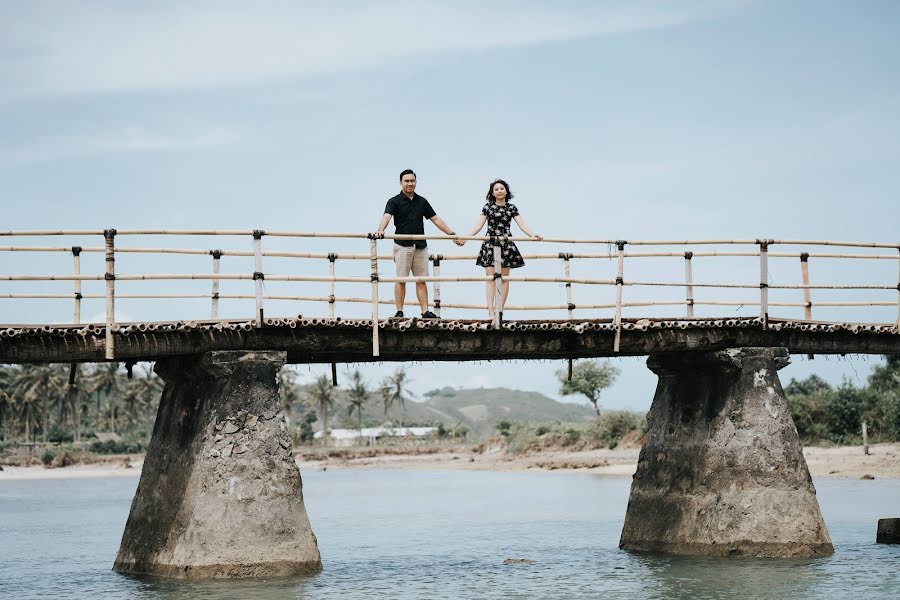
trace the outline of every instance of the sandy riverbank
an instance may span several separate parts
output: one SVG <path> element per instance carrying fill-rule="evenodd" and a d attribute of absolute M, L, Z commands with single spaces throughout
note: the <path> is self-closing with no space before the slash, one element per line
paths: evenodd
<path fill-rule="evenodd" d="M 394 454 L 370 456 L 332 456 L 300 451 L 297 461 L 302 472 L 327 469 L 469 470 L 494 471 L 573 470 L 607 476 L 629 476 L 634 473 L 639 453 L 639 448 L 621 448 L 613 450 L 603 449 L 574 452 L 553 450 L 521 455 L 510 455 L 500 450 L 479 453 L 464 449 L 426 454 Z M 822 477 L 859 479 L 869 475 L 875 478 L 900 478 L 900 443 L 872 445 L 867 457 L 860 446 L 832 447 L 805 447 L 804 452 L 812 477 Z M 0 474 L 0 482 L 8 480 L 101 477 L 132 477 L 141 474 L 142 456 L 131 456 L 128 468 L 122 459 L 96 464 L 83 464 L 51 469 L 40 466 L 18 467 L 4 466 Z"/>

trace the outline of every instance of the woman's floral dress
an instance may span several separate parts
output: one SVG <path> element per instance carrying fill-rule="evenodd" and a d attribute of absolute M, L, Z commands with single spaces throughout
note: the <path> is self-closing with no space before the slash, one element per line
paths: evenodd
<path fill-rule="evenodd" d="M 519 213 L 516 206 L 508 202 L 501 206 L 491 201 L 483 207 L 482 212 L 487 218 L 487 236 L 510 236 L 510 223 Z M 524 266 L 524 260 L 515 243 L 508 241 L 500 243 L 502 268 L 516 268 Z M 493 247 L 488 240 L 482 244 L 476 263 L 479 267 L 494 267 Z"/>

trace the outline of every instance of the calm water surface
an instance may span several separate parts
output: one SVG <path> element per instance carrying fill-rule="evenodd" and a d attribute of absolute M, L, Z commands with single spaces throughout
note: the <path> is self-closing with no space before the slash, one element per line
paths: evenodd
<path fill-rule="evenodd" d="M 821 598 L 900 598 L 900 547 L 874 544 L 877 518 L 900 515 L 900 480 L 853 481 L 816 480 L 820 504 L 837 552 L 831 558 L 806 561 L 665 558 L 630 554 L 617 549 L 631 478 L 609 478 L 570 473 L 411 472 L 391 471 L 304 472 L 305 503 L 319 542 L 325 570 L 315 577 L 203 583 L 189 583 L 123 576 L 110 571 L 138 478 L 0 482 L 0 596 L 12 598 L 341 598 L 364 597 L 411 598 Z M 534 565 L 502 565 L 504 558 L 534 559 Z"/>

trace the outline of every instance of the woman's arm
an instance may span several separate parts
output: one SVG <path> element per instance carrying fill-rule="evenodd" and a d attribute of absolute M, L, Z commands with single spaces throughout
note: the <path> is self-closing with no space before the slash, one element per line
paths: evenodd
<path fill-rule="evenodd" d="M 542 236 L 535 234 L 528 228 L 520 214 L 514 217 L 515 221 L 520 228 L 527 236 L 535 238 L 538 240 L 542 240 L 543 238 Z"/>
<path fill-rule="evenodd" d="M 484 226 L 486 222 L 487 218 L 484 214 L 478 216 L 479 217 L 477 222 L 475 226 L 472 230 L 467 236 L 474 236 L 478 234 Z M 466 240 L 461 240 L 463 244 L 458 244 L 463 246 Z"/>

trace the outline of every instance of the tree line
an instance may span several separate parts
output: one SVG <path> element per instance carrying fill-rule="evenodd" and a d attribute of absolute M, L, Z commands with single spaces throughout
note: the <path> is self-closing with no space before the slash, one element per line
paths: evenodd
<path fill-rule="evenodd" d="M 151 432 L 163 386 L 161 379 L 147 366 L 136 366 L 131 374 L 115 362 L 95 365 L 72 365 L 52 364 L 0 365 L 0 443 L 37 443 L 79 442 L 98 432 L 116 433 L 127 439 L 146 443 Z M 900 357 L 892 356 L 874 368 L 865 385 L 858 387 L 848 380 L 834 387 L 815 374 L 801 380 L 792 379 L 784 389 L 799 434 L 804 443 L 856 443 L 861 435 L 861 423 L 865 421 L 873 441 L 900 441 Z M 339 388 L 327 373 L 319 376 L 308 385 L 299 384 L 296 371 L 283 368 L 278 375 L 281 401 L 291 429 L 300 442 L 312 441 L 314 423 L 320 422 L 323 430 L 328 431 Z M 400 367 L 375 384 L 366 381 L 359 370 L 347 371 L 348 382 L 343 389 L 348 400 L 347 415 L 361 431 L 364 407 L 376 403 L 386 421 L 397 420 L 402 424 L 406 405 L 412 398 L 408 368 Z M 600 418 L 600 393 L 614 382 L 619 373 L 615 366 L 579 360 L 570 373 L 559 370 L 560 393 L 581 395 L 591 404 Z"/>
<path fill-rule="evenodd" d="M 163 387 L 162 381 L 148 368 L 139 367 L 128 373 L 115 362 L 93 365 L 34 364 L 16 365 L 0 365 L 0 441 L 16 441 L 25 443 L 78 442 L 95 432 L 148 435 L 153 423 Z"/>
<path fill-rule="evenodd" d="M 857 388 L 848 378 L 837 386 L 832 386 L 815 374 L 801 380 L 792 379 L 784 389 L 793 418 L 802 442 L 810 444 L 825 442 L 841 444 L 860 443 L 862 423 L 866 422 L 870 438 L 875 442 L 900 441 L 900 356 L 887 356 L 885 363 L 875 366 L 865 384 Z"/>

